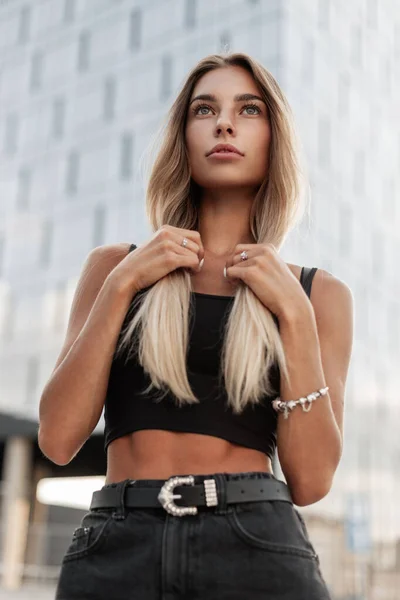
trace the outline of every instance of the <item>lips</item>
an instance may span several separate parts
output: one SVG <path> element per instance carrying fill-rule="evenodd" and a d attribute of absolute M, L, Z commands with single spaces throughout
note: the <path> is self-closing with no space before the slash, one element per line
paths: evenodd
<path fill-rule="evenodd" d="M 243 153 L 238 149 L 234 146 L 230 144 L 218 144 L 206 155 L 208 156 L 214 153 L 234 153 L 243 156 Z"/>

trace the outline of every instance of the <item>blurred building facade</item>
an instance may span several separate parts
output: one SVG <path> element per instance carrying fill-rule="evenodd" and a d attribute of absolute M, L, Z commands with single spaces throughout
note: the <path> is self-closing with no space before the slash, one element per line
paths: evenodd
<path fill-rule="evenodd" d="M 400 58 L 400 16 L 395 0 L 225 0 L 201 2 L 194 0 L 3 0 L 0 4 L 0 426 L 2 469 L 3 547 L 17 521 L 20 525 L 17 544 L 3 554 L 3 582 L 10 587 L 21 579 L 21 570 L 6 578 L 16 564 L 33 561 L 34 552 L 26 550 L 29 528 L 35 514 L 35 483 L 41 475 L 104 474 L 105 458 L 102 448 L 103 418 L 78 457 L 69 466 L 60 468 L 43 458 L 36 441 L 39 399 L 63 343 L 71 303 L 83 261 L 92 247 L 120 241 L 142 243 L 151 233 L 144 212 L 144 184 L 140 167 L 142 156 L 190 68 L 204 55 L 223 50 L 245 51 L 262 62 L 277 77 L 293 108 L 308 165 L 312 191 L 311 216 L 288 240 L 281 254 L 289 262 L 326 269 L 349 284 L 355 297 L 355 338 L 346 396 L 344 453 L 329 497 L 303 510 L 329 583 L 337 599 L 374 598 L 377 580 L 382 598 L 392 598 L 400 568 L 399 554 L 400 524 L 396 503 L 400 490 L 396 469 L 400 456 L 400 442 L 396 431 L 400 410 L 397 399 L 400 320 L 400 276 L 394 260 L 399 254 L 400 123 L 398 118 L 399 82 L 395 68 Z"/>

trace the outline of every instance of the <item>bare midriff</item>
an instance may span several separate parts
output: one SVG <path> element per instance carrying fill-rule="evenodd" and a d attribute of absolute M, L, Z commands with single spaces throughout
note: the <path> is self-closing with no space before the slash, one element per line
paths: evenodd
<path fill-rule="evenodd" d="M 166 479 L 174 475 L 225 473 L 235 473 L 253 471 L 273 472 L 270 458 L 263 452 L 237 445 L 228 441 L 213 436 L 201 434 L 152 429 L 136 431 L 116 439 L 109 444 L 107 451 L 107 465 L 106 484 L 113 483 L 127 479 Z"/>

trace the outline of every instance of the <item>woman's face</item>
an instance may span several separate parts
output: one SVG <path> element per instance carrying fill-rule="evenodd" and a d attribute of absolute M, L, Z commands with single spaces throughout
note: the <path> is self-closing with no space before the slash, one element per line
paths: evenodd
<path fill-rule="evenodd" d="M 261 96 L 260 90 L 250 74 L 241 67 L 234 66 L 225 68 L 219 68 L 205 74 L 196 84 L 189 103 L 186 127 L 186 141 L 193 180 L 203 188 L 241 187 L 246 186 L 258 188 L 265 178 L 268 167 L 269 146 L 271 133 L 267 107 Z M 234 145 L 243 155 L 221 157 L 207 156 L 214 146 L 220 143 L 228 143 Z M 258 97 L 235 101 L 235 97 L 244 94 L 254 95 Z M 213 95 L 214 99 L 195 99 L 198 95 Z"/>

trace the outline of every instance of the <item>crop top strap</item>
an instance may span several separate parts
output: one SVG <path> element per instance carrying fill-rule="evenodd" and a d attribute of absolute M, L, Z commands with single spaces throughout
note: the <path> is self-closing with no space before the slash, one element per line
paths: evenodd
<path fill-rule="evenodd" d="M 315 274 L 318 269 L 319 268 L 314 267 L 310 268 L 311 267 L 304 267 L 303 265 L 300 278 L 300 282 L 304 290 L 310 299 L 312 283 Z"/>
<path fill-rule="evenodd" d="M 128 249 L 128 253 L 129 253 L 138 247 L 136 245 L 132 243 L 130 246 L 129 251 Z"/>

